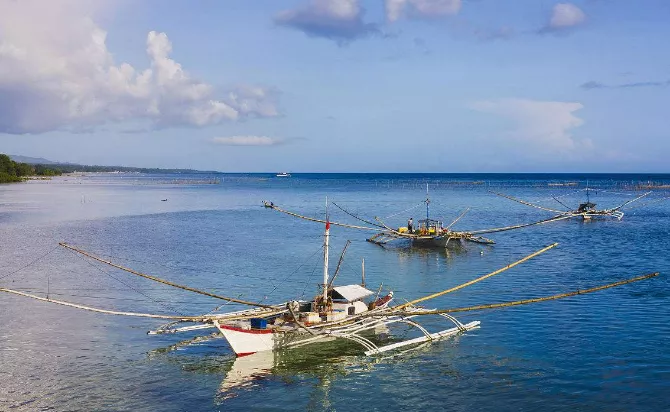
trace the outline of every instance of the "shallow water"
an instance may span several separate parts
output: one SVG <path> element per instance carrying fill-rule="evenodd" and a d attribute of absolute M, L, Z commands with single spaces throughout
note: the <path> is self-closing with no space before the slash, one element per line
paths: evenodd
<path fill-rule="evenodd" d="M 400 247 L 383 248 L 364 241 L 367 233 L 335 228 L 331 231 L 334 256 L 349 238 L 352 242 L 338 283 L 359 283 L 361 258 L 365 257 L 368 286 L 394 289 L 398 301 L 445 289 L 496 269 L 555 241 L 561 245 L 529 262 L 463 290 L 425 303 L 431 307 L 456 307 L 551 295 L 660 270 L 661 276 L 649 281 L 559 301 L 458 315 L 461 321 L 481 320 L 482 327 L 458 338 L 428 345 L 399 358 L 367 359 L 356 346 L 335 344 L 314 350 L 281 354 L 274 358 L 236 359 L 222 338 L 187 345 L 177 344 L 196 335 L 145 335 L 161 322 L 89 313 L 9 295 L 0 295 L 0 410 L 350 410 L 354 404 L 358 410 L 560 410 L 654 411 L 670 409 L 670 354 L 666 349 L 670 333 L 670 291 L 669 287 L 670 203 L 658 202 L 629 210 L 622 221 L 564 221 L 488 236 L 498 243 L 494 246 L 471 245 L 460 251 L 410 250 Z M 501 191 L 553 208 L 563 208 L 550 197 L 555 196 L 570 206 L 584 200 L 585 192 L 573 193 L 589 180 L 592 200 L 607 208 L 632 198 L 631 184 L 649 180 L 668 183 L 670 176 L 599 175 L 586 177 L 570 175 L 297 175 L 285 180 L 266 175 L 222 175 L 217 185 L 186 184 L 184 176 L 98 175 L 0 186 L 0 286 L 104 308 L 142 312 L 198 314 L 212 311 L 220 302 L 168 288 L 82 259 L 56 245 L 61 240 L 138 270 L 197 287 L 247 299 L 276 302 L 313 295 L 320 276 L 322 227 L 260 208 L 262 199 L 310 215 L 323 215 L 324 197 L 364 217 L 379 216 L 394 227 L 424 216 L 425 183 L 430 181 L 431 215 L 451 222 L 466 207 L 472 208 L 454 228 L 465 230 L 502 226 L 542 219 L 552 215 L 492 195 L 488 190 Z M 331 206 L 331 219 L 353 223 L 357 221 Z M 434 331 L 446 324 L 428 318 L 424 324 Z M 667 197 L 667 191 L 655 190 L 649 200 Z M 581 186 L 547 186 L 578 181 Z"/>

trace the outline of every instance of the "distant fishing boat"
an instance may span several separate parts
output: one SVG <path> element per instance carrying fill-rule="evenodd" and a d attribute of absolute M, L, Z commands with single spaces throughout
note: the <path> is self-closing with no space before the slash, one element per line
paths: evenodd
<path fill-rule="evenodd" d="M 416 227 L 405 226 L 396 228 L 391 227 L 376 216 L 373 221 L 359 217 L 333 202 L 334 205 L 345 213 L 367 225 L 365 226 L 334 222 L 329 224 L 355 229 L 379 232 L 367 239 L 367 241 L 381 245 L 400 240 L 409 241 L 412 246 L 421 247 L 454 248 L 462 247 L 465 242 L 470 242 L 491 245 L 496 242 L 481 235 L 518 229 L 541 224 L 556 220 L 566 219 L 567 217 L 561 215 L 553 218 L 527 223 L 518 224 L 509 226 L 470 231 L 458 231 L 450 229 L 469 211 L 469 208 L 465 210 L 449 224 L 444 227 L 442 220 L 432 219 L 430 213 L 430 198 L 428 194 L 428 185 L 426 185 L 426 199 L 412 208 L 405 210 L 405 212 L 425 204 L 426 212 L 426 218 L 419 220 Z M 271 201 L 263 201 L 265 207 L 295 217 L 315 222 L 325 223 L 324 220 L 306 216 L 280 208 Z"/>
<path fill-rule="evenodd" d="M 276 174 L 276 177 L 291 177 L 291 174 L 286 172 L 283 172 Z"/>
<path fill-rule="evenodd" d="M 501 193 L 491 192 L 497 195 L 524 205 L 551 212 L 558 214 L 549 220 L 561 220 L 564 218 L 580 218 L 585 221 L 589 221 L 593 218 L 613 218 L 619 220 L 623 219 L 624 213 L 621 209 L 630 204 L 648 196 L 651 192 L 644 193 L 613 208 L 605 209 L 597 209 L 595 203 L 591 202 L 590 197 L 590 187 L 576 191 L 586 190 L 586 201 L 581 203 L 575 208 L 568 205 L 558 199 L 558 197 L 552 196 L 553 199 L 568 210 L 560 210 L 542 206 Z"/>

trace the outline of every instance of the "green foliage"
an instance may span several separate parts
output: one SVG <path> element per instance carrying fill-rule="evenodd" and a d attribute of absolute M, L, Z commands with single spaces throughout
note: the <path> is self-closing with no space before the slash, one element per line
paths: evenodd
<path fill-rule="evenodd" d="M 0 171 L 0 184 L 2 183 L 6 183 L 19 182 L 23 180 L 15 175 L 11 175 L 5 172 Z"/>
<path fill-rule="evenodd" d="M 0 173 L 4 173 L 12 176 L 16 176 L 15 169 L 15 162 L 12 161 L 8 156 L 4 154 L 0 154 Z"/>
<path fill-rule="evenodd" d="M 24 163 L 15 163 L 15 169 L 16 175 L 20 177 L 25 176 L 30 176 L 36 173 L 34 169 L 31 165 Z"/>
<path fill-rule="evenodd" d="M 0 154 L 0 183 L 4 183 L 21 182 L 25 177 L 32 176 L 56 176 L 62 173 L 58 170 L 49 168 L 43 165 L 32 165 L 24 163 L 19 163 L 12 161 L 6 154 Z"/>
<path fill-rule="evenodd" d="M 48 164 L 50 165 L 18 163 L 13 161 L 6 154 L 0 154 L 0 183 L 19 182 L 24 178 L 30 176 L 59 176 L 64 173 L 83 172 L 113 172 L 117 171 L 124 172 L 147 173 L 181 173 L 185 174 L 194 173 L 217 173 L 215 172 L 204 172 L 191 169 L 172 169 L 142 168 L 118 166 L 93 166 L 70 164 Z"/>

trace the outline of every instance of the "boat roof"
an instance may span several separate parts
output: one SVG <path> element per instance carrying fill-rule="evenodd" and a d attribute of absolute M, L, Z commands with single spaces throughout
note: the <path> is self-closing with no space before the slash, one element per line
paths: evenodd
<path fill-rule="evenodd" d="M 343 299 L 350 302 L 362 299 L 373 294 L 373 292 L 357 284 L 351 285 L 339 286 L 332 288 L 332 299 Z"/>

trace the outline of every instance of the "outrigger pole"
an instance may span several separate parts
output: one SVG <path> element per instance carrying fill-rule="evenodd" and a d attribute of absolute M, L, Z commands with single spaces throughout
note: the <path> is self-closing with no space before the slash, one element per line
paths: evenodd
<path fill-rule="evenodd" d="M 649 191 L 635 198 L 625 202 L 619 206 L 615 207 L 616 208 L 610 209 L 615 211 L 620 209 L 627 205 L 636 201 L 643 198 L 652 193 L 653 192 Z"/>
<path fill-rule="evenodd" d="M 412 306 L 417 303 L 432 299 L 458 290 L 476 283 L 503 272 L 529 260 L 557 246 L 559 243 L 554 243 L 546 247 L 524 257 L 504 267 L 492 272 L 470 281 L 443 291 L 439 292 L 420 298 L 408 302 L 394 307 L 391 309 L 397 310 Z"/>
<path fill-rule="evenodd" d="M 60 241 L 59 245 L 63 247 L 100 262 L 135 275 L 160 283 L 177 288 L 200 294 L 214 298 L 236 303 L 252 306 L 261 307 L 271 309 L 277 309 L 274 306 L 251 302 L 215 294 L 175 283 L 133 270 L 113 263 L 107 260 L 98 257 Z"/>
<path fill-rule="evenodd" d="M 423 310 L 417 313 L 413 311 L 413 314 L 422 315 L 439 314 L 463 312 L 490 309 L 496 309 L 541 302 L 566 298 L 595 292 L 632 283 L 657 277 L 661 272 L 654 272 L 648 274 L 603 285 L 586 289 L 583 289 L 565 293 L 548 296 L 501 303 L 479 305 L 467 307 L 445 309 Z"/>
<path fill-rule="evenodd" d="M 265 207 L 292 216 L 306 220 L 319 223 L 327 223 L 326 220 L 319 219 L 302 215 L 282 209 L 270 202 L 265 201 L 264 204 Z M 353 225 L 335 222 L 328 222 L 331 226 L 332 225 L 349 228 L 374 231 L 379 231 L 379 228 L 372 228 L 363 226 Z"/>

